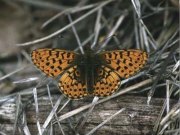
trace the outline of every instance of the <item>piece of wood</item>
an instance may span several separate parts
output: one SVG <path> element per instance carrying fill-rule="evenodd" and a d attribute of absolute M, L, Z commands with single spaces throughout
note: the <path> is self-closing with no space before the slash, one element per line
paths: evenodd
<path fill-rule="evenodd" d="M 119 114 L 100 128 L 93 134 L 97 135 L 122 135 L 131 135 L 152 134 L 152 130 L 155 123 L 160 112 L 164 99 L 157 98 L 153 98 L 151 104 L 147 105 L 147 97 L 131 96 L 123 96 L 125 95 L 119 97 L 100 104 L 96 105 L 92 112 L 89 116 L 85 124 L 81 129 L 81 134 L 85 134 L 87 133 L 108 118 L 122 108 L 126 110 Z M 16 110 L 15 101 L 11 100 L 11 101 L 4 102 L 1 106 L 0 111 L 1 109 L 0 118 L 0 131 L 7 134 L 13 134 L 13 129 L 15 118 L 15 114 Z M 38 117 L 41 124 L 42 125 L 49 114 L 52 108 L 48 97 L 39 97 L 38 99 L 39 109 L 39 113 Z M 64 120 L 60 122 L 65 133 L 69 135 L 70 134 L 75 134 L 70 127 L 71 124 L 75 131 L 77 131 L 76 125 L 80 119 L 81 120 L 82 116 L 86 114 L 87 110 L 69 118 Z M 27 124 L 31 134 L 34 135 L 38 133 L 38 129 L 36 123 L 36 116 L 34 102 L 25 112 L 27 120 Z M 89 104 L 92 101 L 88 100 L 79 100 L 77 101 L 73 101 L 64 108 L 58 116 L 59 116 L 79 107 Z M 53 126 L 54 133 L 57 135 L 62 135 L 59 126 L 55 123 Z M 54 103 L 59 97 L 55 95 L 51 97 Z M 15 134 L 22 134 L 17 129 Z M 22 126 L 24 125 L 19 125 L 19 130 Z"/>

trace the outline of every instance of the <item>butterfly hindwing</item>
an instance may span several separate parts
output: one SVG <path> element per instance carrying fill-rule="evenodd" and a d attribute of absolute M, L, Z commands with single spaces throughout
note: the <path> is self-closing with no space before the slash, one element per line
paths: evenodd
<path fill-rule="evenodd" d="M 119 88 L 120 84 L 121 81 L 119 76 L 118 75 L 118 74 L 108 67 L 104 66 L 101 66 L 101 67 L 98 72 L 97 78 L 94 85 L 94 89 L 93 94 L 94 96 L 103 97 L 108 96 L 114 93 Z"/>
<path fill-rule="evenodd" d="M 75 53 L 71 51 L 67 51 L 58 49 L 49 49 L 45 48 L 43 49 L 39 49 L 32 51 L 31 55 L 32 61 L 37 67 L 47 75 L 51 77 L 55 77 L 61 74 L 64 70 L 68 68 L 74 60 L 76 55 Z"/>
<path fill-rule="evenodd" d="M 101 54 L 101 55 L 105 61 L 106 64 L 112 68 L 118 73 L 121 78 L 127 78 L 132 75 L 139 71 L 145 64 L 147 60 L 148 56 L 146 52 L 139 50 L 135 50 L 131 49 L 129 50 L 122 50 L 108 51 Z"/>
<path fill-rule="evenodd" d="M 58 85 L 63 94 L 64 94 L 71 99 L 80 99 L 88 95 L 87 88 L 84 81 L 83 83 L 81 79 L 80 80 L 80 75 L 78 70 L 77 67 L 78 66 L 73 66 L 69 68 L 61 77 L 59 81 Z"/>

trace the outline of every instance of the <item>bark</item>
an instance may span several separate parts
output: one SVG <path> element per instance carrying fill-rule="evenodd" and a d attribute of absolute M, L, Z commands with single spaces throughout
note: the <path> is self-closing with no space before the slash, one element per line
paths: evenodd
<path fill-rule="evenodd" d="M 164 99 L 158 98 L 153 98 L 151 104 L 147 105 L 147 97 L 131 96 L 123 96 L 125 95 L 119 97 L 105 102 L 97 105 L 95 107 L 88 117 L 88 118 L 84 126 L 79 129 L 80 134 L 85 134 L 87 133 L 108 118 L 122 108 L 125 108 L 125 110 L 109 121 L 95 132 L 96 133 L 92 133 L 96 135 L 102 134 L 100 135 L 131 135 L 152 134 L 153 127 L 160 113 L 161 108 L 163 104 Z M 16 108 L 15 101 L 11 100 L 11 101 L 4 102 L 1 106 L 0 121 L 0 131 L 8 135 L 13 133 L 15 118 Z M 78 121 L 82 121 L 82 116 L 86 115 L 87 109 L 70 118 L 60 121 L 63 131 L 68 135 L 75 134 L 78 130 L 78 126 L 76 126 Z M 25 114 L 27 122 L 27 126 L 29 130 L 32 135 L 38 134 L 38 130 L 36 122 L 36 114 L 35 107 L 34 103 L 25 110 Z M 39 112 L 38 117 L 41 125 L 41 127 L 49 114 L 52 108 L 48 97 L 38 97 Z M 77 108 L 91 103 L 90 100 L 79 100 L 77 101 L 73 101 L 64 108 L 58 116 L 62 115 Z M 61 135 L 60 127 L 56 124 L 52 124 L 52 128 L 55 135 Z M 16 127 L 16 134 L 23 134 L 23 132 L 20 128 L 24 126 L 17 124 Z M 55 95 L 51 97 L 54 102 L 59 98 Z M 50 125 L 47 129 L 47 133 L 50 129 Z"/>

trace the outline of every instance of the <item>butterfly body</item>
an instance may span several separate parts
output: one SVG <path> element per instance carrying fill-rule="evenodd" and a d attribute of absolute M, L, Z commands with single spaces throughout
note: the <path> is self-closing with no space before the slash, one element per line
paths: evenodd
<path fill-rule="evenodd" d="M 106 51 L 98 54 L 94 54 L 93 51 L 86 51 L 85 54 L 78 54 L 72 51 L 69 51 L 57 49 L 51 49 L 45 48 L 43 49 L 39 49 L 32 51 L 31 55 L 32 61 L 35 65 L 49 77 L 56 77 L 61 76 L 58 82 L 58 86 L 62 93 L 68 97 L 72 99 L 80 99 L 87 96 L 91 95 L 95 96 L 102 97 L 108 96 L 114 93 L 120 87 L 121 79 L 126 78 L 133 75 L 139 71 L 145 64 L 147 60 L 148 56 L 146 52 L 139 50 L 132 49 L 130 50 L 122 50 Z"/>
<path fill-rule="evenodd" d="M 98 71 L 99 71 L 103 62 L 103 59 L 98 55 L 93 55 L 95 54 L 91 51 L 89 51 L 84 54 L 79 54 L 78 58 L 77 56 L 77 61 L 76 63 L 78 72 L 80 73 L 80 78 L 82 83 L 86 84 L 88 93 L 92 94 L 93 92 L 94 87 L 93 89 L 93 87 L 95 82 L 96 82 L 98 76 L 96 75 L 98 75 Z"/>

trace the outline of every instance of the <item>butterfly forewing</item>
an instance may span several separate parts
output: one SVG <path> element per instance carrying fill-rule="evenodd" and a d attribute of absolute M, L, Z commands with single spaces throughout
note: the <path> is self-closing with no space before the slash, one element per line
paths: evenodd
<path fill-rule="evenodd" d="M 75 58 L 76 54 L 74 52 L 68 51 L 57 49 L 48 49 L 44 48 L 46 49 L 39 49 L 32 51 L 31 56 L 33 63 L 42 71 L 47 75 L 51 77 L 55 77 L 59 75 L 66 69 L 71 65 Z"/>
<path fill-rule="evenodd" d="M 84 82 L 80 79 L 80 75 L 78 70 L 77 67 L 78 66 L 74 66 L 70 68 L 62 75 L 62 76 L 59 81 L 59 84 L 58 85 L 63 94 L 64 94 L 68 97 L 72 99 L 79 99 L 84 97 L 88 95 L 87 88 L 85 84 L 85 82 Z"/>
<path fill-rule="evenodd" d="M 148 56 L 147 53 L 140 50 L 117 50 L 113 51 L 108 51 L 101 54 L 101 55 L 105 61 L 105 63 L 117 72 L 121 78 L 127 78 L 132 75 L 139 71 L 145 64 L 147 60 Z"/>
<path fill-rule="evenodd" d="M 116 72 L 115 72 L 111 69 L 105 66 L 101 66 L 101 67 L 98 72 L 97 79 L 94 85 L 94 88 L 93 95 L 100 97 L 103 97 L 108 96 L 112 94 L 119 88 L 121 80 L 120 79 L 120 78 Z"/>

